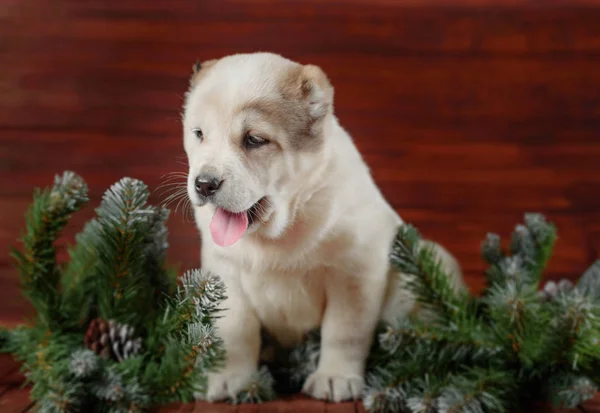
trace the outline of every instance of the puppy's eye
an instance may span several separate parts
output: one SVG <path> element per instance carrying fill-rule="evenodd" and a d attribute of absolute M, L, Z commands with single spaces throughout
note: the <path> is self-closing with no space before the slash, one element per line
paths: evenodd
<path fill-rule="evenodd" d="M 203 139 L 203 133 L 201 129 L 197 128 L 193 130 L 193 132 L 196 137 L 199 141 L 202 141 Z"/>
<path fill-rule="evenodd" d="M 258 136 L 248 134 L 245 138 L 244 143 L 245 147 L 249 149 L 261 147 L 262 146 L 269 143 L 269 141 Z"/>

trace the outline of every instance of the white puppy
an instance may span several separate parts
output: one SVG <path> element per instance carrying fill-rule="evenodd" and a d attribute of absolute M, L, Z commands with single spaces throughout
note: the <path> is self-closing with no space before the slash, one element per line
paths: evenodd
<path fill-rule="evenodd" d="M 392 241 L 402 220 L 381 194 L 348 133 L 339 124 L 333 112 L 333 89 L 322 69 L 312 65 L 301 65 L 269 52 L 229 56 L 195 65 L 183 113 L 184 143 L 189 163 L 188 190 L 202 240 L 202 267 L 222 277 L 228 290 L 223 317 L 218 320 L 217 329 L 226 346 L 226 362 L 223 369 L 209 377 L 206 399 L 214 401 L 235 396 L 258 368 L 261 326 L 286 347 L 296 344 L 307 331 L 320 327 L 322 338 L 320 363 L 304 385 L 304 392 L 316 398 L 336 401 L 359 398 L 362 394 L 365 363 L 376 325 L 380 319 L 391 321 L 410 312 L 414 302 L 403 287 L 401 279 L 390 270 L 388 256 Z M 440 256 L 458 277 L 460 271 L 452 257 L 440 247 Z"/>

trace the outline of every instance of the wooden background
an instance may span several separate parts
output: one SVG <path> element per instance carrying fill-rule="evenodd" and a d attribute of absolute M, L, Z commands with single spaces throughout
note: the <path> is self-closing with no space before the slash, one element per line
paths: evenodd
<path fill-rule="evenodd" d="M 106 187 L 126 175 L 141 179 L 156 190 L 166 172 L 185 171 L 179 114 L 192 62 L 238 52 L 273 51 L 299 61 L 321 65 L 336 87 L 336 112 L 370 165 L 377 182 L 404 219 L 418 226 L 424 234 L 445 244 L 461 261 L 474 292 L 482 285 L 479 245 L 488 230 L 507 236 L 526 211 L 542 212 L 557 224 L 560 237 L 546 277 L 576 279 L 600 254 L 600 1 L 507 0 L 401 1 L 381 0 L 319 1 L 139 0 L 0 0 L 0 252 L 0 306 L 0 322 L 13 326 L 29 309 L 18 293 L 19 284 L 7 252 L 23 226 L 23 215 L 35 186 L 50 185 L 54 174 L 70 168 L 88 180 L 95 206 Z M 186 268 L 199 266 L 199 238 L 190 220 L 180 212 L 170 218 L 170 261 Z M 65 237 L 68 241 L 92 213 L 91 209 L 76 216 Z M 16 395 L 14 387 L 3 385 L 0 394 Z M 157 192 L 153 198 L 157 203 L 166 197 Z"/>

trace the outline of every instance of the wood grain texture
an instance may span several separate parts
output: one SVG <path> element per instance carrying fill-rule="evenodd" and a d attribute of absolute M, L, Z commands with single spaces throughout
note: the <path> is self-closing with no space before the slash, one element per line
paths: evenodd
<path fill-rule="evenodd" d="M 175 0 L 168 2 L 129 0 L 99 2 L 88 0 L 3 0 L 0 11 L 0 252 L 0 295 L 0 324 L 14 326 L 32 309 L 20 295 L 18 279 L 7 252 L 16 242 L 34 186 L 50 185 L 53 175 L 72 168 L 89 182 L 92 198 L 90 208 L 75 216 L 59 242 L 59 258 L 65 259 L 64 242 L 73 242 L 73 236 L 92 215 L 105 188 L 125 175 L 142 179 L 154 190 L 152 200 L 159 203 L 169 195 L 158 189 L 168 172 L 185 171 L 179 114 L 192 62 L 232 53 L 267 50 L 324 68 L 336 88 L 336 113 L 369 163 L 378 186 L 405 220 L 416 225 L 427 237 L 441 241 L 462 262 L 469 286 L 476 294 L 483 284 L 479 245 L 488 230 L 507 236 L 525 211 L 541 211 L 557 224 L 560 236 L 546 275 L 548 279 L 577 278 L 600 254 L 600 2 L 593 0 L 328 0 L 281 1 Z M 299 397 L 256 406 L 172 405 L 168 411 L 288 412 L 365 411 L 361 404 L 331 405 Z M 187 215 L 179 211 L 171 216 L 169 261 L 185 269 L 199 266 L 199 236 Z M 18 412 L 28 408 L 25 391 L 14 389 L 14 382 L 20 380 L 13 360 L 0 359 L 1 392 Z M 600 412 L 597 401 L 586 406 L 587 411 Z"/>

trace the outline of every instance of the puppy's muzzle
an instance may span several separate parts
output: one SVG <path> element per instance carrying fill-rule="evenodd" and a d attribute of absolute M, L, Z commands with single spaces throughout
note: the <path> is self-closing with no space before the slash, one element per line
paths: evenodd
<path fill-rule="evenodd" d="M 215 195 L 218 191 L 222 185 L 223 181 L 213 176 L 205 175 L 199 175 L 195 180 L 195 189 L 198 195 L 203 198 L 207 198 Z"/>

